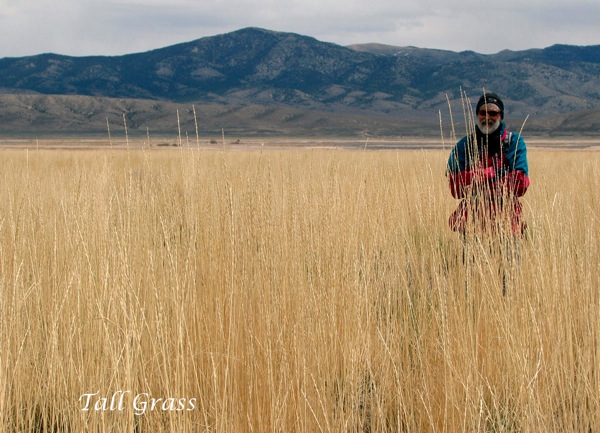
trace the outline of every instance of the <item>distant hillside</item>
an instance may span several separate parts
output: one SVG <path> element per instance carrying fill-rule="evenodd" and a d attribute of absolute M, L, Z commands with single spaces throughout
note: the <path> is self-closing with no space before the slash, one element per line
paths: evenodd
<path fill-rule="evenodd" d="M 49 133 L 72 134 L 85 133 L 107 135 L 109 130 L 118 134 L 124 134 L 125 121 L 130 134 L 144 135 L 177 135 L 178 131 L 195 139 L 196 124 L 202 137 L 220 137 L 223 130 L 227 135 L 264 136 L 282 135 L 297 136 L 381 136 L 420 135 L 426 132 L 436 131 L 437 122 L 425 121 L 407 116 L 400 119 L 396 116 L 364 111 L 327 111 L 283 105 L 267 105 L 244 103 L 237 104 L 216 102 L 195 104 L 145 99 L 96 97 L 91 96 L 26 94 L 0 95 L 0 136 L 36 136 Z"/>
<path fill-rule="evenodd" d="M 218 125 L 218 112 L 236 110 L 245 116 L 228 119 L 236 124 L 223 126 L 252 128 L 257 119 L 253 117 L 251 107 L 283 113 L 270 119 L 267 130 L 287 132 L 291 115 L 297 128 L 319 129 L 319 122 L 303 123 L 300 119 L 319 117 L 321 124 L 346 125 L 349 134 L 380 130 L 394 133 L 424 122 L 423 131 L 436 123 L 439 110 L 447 110 L 447 97 L 458 110 L 461 89 L 475 99 L 484 87 L 502 94 L 507 102 L 507 116 L 521 119 L 531 114 L 531 125 L 547 130 L 554 127 L 540 120 L 552 116 L 566 116 L 576 111 L 600 108 L 600 46 L 579 47 L 559 45 L 548 48 L 516 52 L 504 51 L 493 55 L 370 44 L 347 47 L 322 42 L 310 37 L 255 28 L 246 29 L 141 53 L 111 57 L 71 57 L 52 54 L 0 59 L 0 121 L 0 131 L 30 131 L 96 129 L 126 100 L 138 107 L 137 112 L 120 107 L 141 121 L 131 123 L 140 127 L 163 125 L 161 111 L 194 105 L 207 108 L 205 120 L 214 119 L 214 128 Z M 102 98 L 81 107 L 72 98 L 78 96 Z M 17 109 L 17 105 L 27 106 L 28 100 L 37 102 L 26 109 Z"/>

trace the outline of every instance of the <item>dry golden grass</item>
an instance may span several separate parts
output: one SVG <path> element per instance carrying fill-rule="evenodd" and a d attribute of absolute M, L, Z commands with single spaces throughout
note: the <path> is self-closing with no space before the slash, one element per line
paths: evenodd
<path fill-rule="evenodd" d="M 476 261 L 463 266 L 461 242 L 447 227 L 447 217 L 455 205 L 443 176 L 447 154 L 439 151 L 342 151 L 320 150 L 255 151 L 139 150 L 126 151 L 2 150 L 0 202 L 0 430 L 7 432 L 512 432 L 600 432 L 600 281 L 599 258 L 600 154 L 592 152 L 530 151 L 532 186 L 524 200 L 530 238 L 522 245 L 520 265 L 511 269 L 507 296 L 503 298 L 497 260 L 482 248 Z M 151 398 L 162 398 L 152 410 L 141 404 Z M 94 394 L 87 409 L 85 394 Z"/>

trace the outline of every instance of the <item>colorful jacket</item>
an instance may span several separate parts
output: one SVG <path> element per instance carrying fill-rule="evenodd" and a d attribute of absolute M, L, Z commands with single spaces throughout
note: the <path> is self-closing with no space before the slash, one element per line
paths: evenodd
<path fill-rule="evenodd" d="M 524 139 L 520 134 L 507 132 L 505 123 L 501 122 L 500 127 L 491 135 L 484 135 L 477 129 L 475 134 L 464 137 L 456 143 L 450 154 L 447 169 L 450 190 L 453 197 L 461 200 L 457 209 L 450 217 L 449 224 L 454 231 L 464 232 L 469 222 L 474 223 L 484 230 L 494 222 L 501 211 L 506 209 L 507 201 L 512 208 L 510 218 L 513 232 L 522 233 L 525 225 L 521 220 L 522 207 L 517 198 L 523 196 L 530 185 L 526 147 Z"/>

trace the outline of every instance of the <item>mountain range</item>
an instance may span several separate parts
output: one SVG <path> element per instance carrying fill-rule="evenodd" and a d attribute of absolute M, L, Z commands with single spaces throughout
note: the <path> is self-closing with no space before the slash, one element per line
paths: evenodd
<path fill-rule="evenodd" d="M 82 133 L 106 131 L 110 124 L 126 124 L 132 132 L 191 130 L 197 125 L 204 132 L 227 131 L 234 134 L 355 135 L 439 135 L 440 120 L 464 123 L 466 109 L 485 89 L 503 95 L 507 109 L 506 117 L 518 128 L 527 119 L 527 130 L 536 134 L 596 134 L 600 126 L 600 46 L 555 45 L 547 48 L 486 54 L 372 44 L 344 46 L 323 42 L 309 36 L 246 27 L 237 31 L 140 53 L 117 56 L 72 57 L 50 53 L 24 57 L 0 59 L 0 134 Z"/>

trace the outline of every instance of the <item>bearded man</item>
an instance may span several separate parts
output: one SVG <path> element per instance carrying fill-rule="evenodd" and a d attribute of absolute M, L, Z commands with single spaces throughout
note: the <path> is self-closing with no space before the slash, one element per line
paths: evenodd
<path fill-rule="evenodd" d="M 464 234 L 470 226 L 477 232 L 493 231 L 501 226 L 508 226 L 515 235 L 523 235 L 526 224 L 521 220 L 522 206 L 517 198 L 524 195 L 530 184 L 528 170 L 527 151 L 524 139 L 520 134 L 508 131 L 504 120 L 504 103 L 496 93 L 485 92 L 478 101 L 475 112 L 477 119 L 474 133 L 469 134 L 458 141 L 451 151 L 447 168 L 450 190 L 453 197 L 461 200 L 458 207 L 452 214 L 449 220 L 450 228 Z"/>

